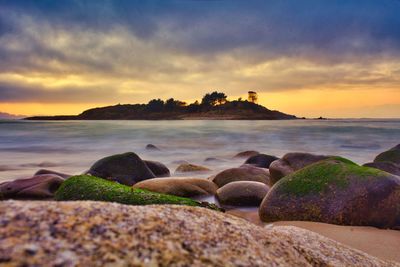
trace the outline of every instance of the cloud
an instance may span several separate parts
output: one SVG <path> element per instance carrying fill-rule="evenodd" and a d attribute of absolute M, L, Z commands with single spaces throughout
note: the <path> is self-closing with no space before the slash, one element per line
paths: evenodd
<path fill-rule="evenodd" d="M 64 88 L 56 90 L 51 90 L 41 87 L 31 87 L 20 85 L 0 83 L 0 102 L 30 102 L 53 103 L 64 102 L 71 103 L 95 103 L 101 101 L 106 97 L 116 101 L 111 92 L 105 88 L 76 88 L 78 87 L 70 88 Z"/>
<path fill-rule="evenodd" d="M 317 90 L 343 90 L 400 88 L 400 1 L 391 0 L 375 1 L 340 0 L 326 1 L 284 1 L 280 0 L 262 1 L 93 1 L 64 0 L 54 1 L 15 0 L 0 2 L 0 102 L 79 103 L 147 102 L 151 98 L 166 98 L 172 96 L 187 100 L 199 99 L 205 92 L 214 89 L 223 90 L 233 97 L 240 96 L 249 89 L 265 92 L 285 92 L 304 89 Z"/>

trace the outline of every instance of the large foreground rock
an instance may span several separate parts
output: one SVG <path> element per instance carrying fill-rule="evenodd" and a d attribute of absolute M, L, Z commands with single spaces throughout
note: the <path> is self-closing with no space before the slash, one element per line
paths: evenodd
<path fill-rule="evenodd" d="M 306 153 L 301 153 L 295 152 L 297 153 L 289 153 L 285 154 L 282 158 L 274 161 L 270 164 L 269 168 L 271 185 L 275 183 L 284 177 L 315 162 L 329 158 L 331 156 L 317 155 Z"/>
<path fill-rule="evenodd" d="M 184 197 L 192 197 L 208 195 L 213 195 L 216 193 L 217 187 L 214 183 L 206 179 L 200 178 L 171 177 L 166 178 L 157 178 L 151 179 L 144 181 L 138 183 L 133 186 L 135 188 L 146 189 L 150 191 L 161 193 L 174 195 Z"/>
<path fill-rule="evenodd" d="M 273 186 L 264 199 L 259 210 L 260 217 L 264 221 L 279 221 L 284 220 L 315 221 L 333 224 L 346 225 L 373 226 L 383 228 L 400 228 L 400 177 L 372 168 L 359 166 L 351 161 L 338 157 L 321 161 L 308 166 L 290 175 L 283 178 Z"/>
<path fill-rule="evenodd" d="M 106 157 L 99 160 L 92 165 L 90 169 L 87 173 L 95 176 L 114 181 L 130 186 L 140 181 L 156 177 L 154 174 L 146 164 L 139 156 L 132 152 L 128 152 L 123 154 L 118 154 Z"/>
<path fill-rule="evenodd" d="M 112 203 L 90 202 L 29 202 L 7 201 L 0 204 L 0 262 L 14 266 L 174 266 L 397 266 L 393 263 L 385 262 L 309 231 L 294 227 L 283 226 L 270 228 L 263 228 L 229 215 L 200 208 L 176 206 L 130 206 Z"/>

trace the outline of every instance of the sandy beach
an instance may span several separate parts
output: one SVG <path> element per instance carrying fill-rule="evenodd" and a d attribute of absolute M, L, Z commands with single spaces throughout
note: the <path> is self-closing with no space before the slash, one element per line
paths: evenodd
<path fill-rule="evenodd" d="M 262 223 L 259 218 L 257 211 L 251 211 L 231 210 L 226 213 L 243 218 L 258 225 L 289 226 L 295 226 L 312 231 L 339 242 L 367 253 L 381 259 L 400 262 L 400 255 L 399 251 L 400 245 L 400 231 L 380 229 L 372 227 L 346 226 L 342 226 L 322 223 L 302 221 L 281 221 L 270 224 Z"/>

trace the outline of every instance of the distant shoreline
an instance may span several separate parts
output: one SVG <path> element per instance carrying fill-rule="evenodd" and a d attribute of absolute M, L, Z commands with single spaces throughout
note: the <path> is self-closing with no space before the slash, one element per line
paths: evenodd
<path fill-rule="evenodd" d="M 270 110 L 263 106 L 247 101 L 234 101 L 216 105 L 194 104 L 183 106 L 178 105 L 171 107 L 164 104 L 159 104 L 155 106 L 151 104 L 135 104 L 117 105 L 90 109 L 85 111 L 78 115 L 41 116 L 37 116 L 24 118 L 24 120 L 295 120 L 299 118 L 294 115 L 287 114 L 276 110 Z"/>

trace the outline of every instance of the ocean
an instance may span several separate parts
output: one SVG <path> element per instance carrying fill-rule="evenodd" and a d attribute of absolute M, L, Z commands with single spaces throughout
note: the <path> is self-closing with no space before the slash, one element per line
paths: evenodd
<path fill-rule="evenodd" d="M 377 154 L 400 143 L 400 119 L 362 119 L 358 120 L 299 120 L 277 121 L 203 121 L 199 120 L 189 121 L 40 121 L 0 120 L 0 182 L 30 176 L 40 168 L 45 168 L 72 174 L 78 174 L 87 170 L 96 160 L 109 155 L 131 151 L 136 153 L 143 159 L 160 161 L 168 166 L 173 173 L 179 162 L 183 160 L 211 168 L 214 172 L 201 175 L 206 177 L 224 169 L 241 165 L 245 160 L 232 158 L 236 153 L 247 150 L 255 150 L 280 157 L 289 152 L 307 152 L 311 153 L 343 156 L 361 164 L 372 161 Z M 159 147 L 161 151 L 150 151 L 145 149 L 146 145 L 151 143 Z M 221 159 L 218 161 L 204 161 L 210 157 Z"/>

